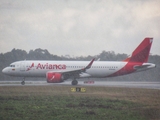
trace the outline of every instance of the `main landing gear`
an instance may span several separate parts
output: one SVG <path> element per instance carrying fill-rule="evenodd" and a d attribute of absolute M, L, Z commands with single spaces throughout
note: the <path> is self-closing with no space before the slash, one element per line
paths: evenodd
<path fill-rule="evenodd" d="M 77 85 L 78 83 L 79 82 L 75 79 L 74 80 L 73 78 L 72 85 Z"/>
<path fill-rule="evenodd" d="M 21 83 L 23 85 L 25 85 L 25 79 L 24 77 Z"/>

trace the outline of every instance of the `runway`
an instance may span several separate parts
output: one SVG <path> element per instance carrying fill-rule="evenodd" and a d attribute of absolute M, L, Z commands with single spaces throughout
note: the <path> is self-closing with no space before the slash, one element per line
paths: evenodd
<path fill-rule="evenodd" d="M 84 81 L 78 81 L 78 85 L 76 86 L 99 86 L 114 87 L 119 87 L 134 88 L 139 88 L 154 89 L 159 89 L 160 91 L 160 82 L 127 82 L 111 81 L 94 81 L 94 83 L 84 83 Z M 45 81 L 26 81 L 24 86 L 56 86 L 54 85 L 59 86 L 57 85 L 62 86 L 66 85 L 71 86 L 71 81 L 67 81 L 60 83 L 48 83 Z M 0 81 L 0 86 L 22 86 L 21 83 L 21 81 Z"/>

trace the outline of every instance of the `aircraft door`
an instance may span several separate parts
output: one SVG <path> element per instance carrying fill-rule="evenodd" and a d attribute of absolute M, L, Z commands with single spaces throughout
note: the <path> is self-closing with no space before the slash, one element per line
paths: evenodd
<path fill-rule="evenodd" d="M 20 71 L 25 71 L 25 62 L 21 62 L 20 69 Z"/>

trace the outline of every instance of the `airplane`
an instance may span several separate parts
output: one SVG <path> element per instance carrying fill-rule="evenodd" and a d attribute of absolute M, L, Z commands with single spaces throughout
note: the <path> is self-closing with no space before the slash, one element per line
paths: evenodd
<path fill-rule="evenodd" d="M 95 58 L 88 62 L 89 61 L 51 61 L 29 60 L 19 61 L 11 63 L 8 67 L 4 68 L 2 71 L 4 74 L 12 76 L 23 77 L 23 79 L 21 83 L 23 86 L 25 83 L 25 78 L 28 77 L 46 77 L 46 81 L 49 83 L 58 83 L 63 82 L 68 79 L 72 79 L 71 85 L 77 85 L 78 83 L 77 79 L 86 77 L 91 78 L 103 78 L 112 77 L 129 74 L 141 71 L 144 71 L 156 67 L 156 65 L 152 63 L 147 63 L 153 39 L 148 37 L 144 39 L 134 51 L 133 51 L 131 56 L 122 61 L 95 61 Z"/>

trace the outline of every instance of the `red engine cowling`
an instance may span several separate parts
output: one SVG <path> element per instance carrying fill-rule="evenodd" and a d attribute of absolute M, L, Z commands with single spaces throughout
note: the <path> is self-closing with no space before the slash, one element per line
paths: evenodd
<path fill-rule="evenodd" d="M 62 78 L 62 74 L 61 73 L 57 73 L 50 72 L 46 73 L 46 78 L 48 83 L 58 83 L 63 82 Z"/>

